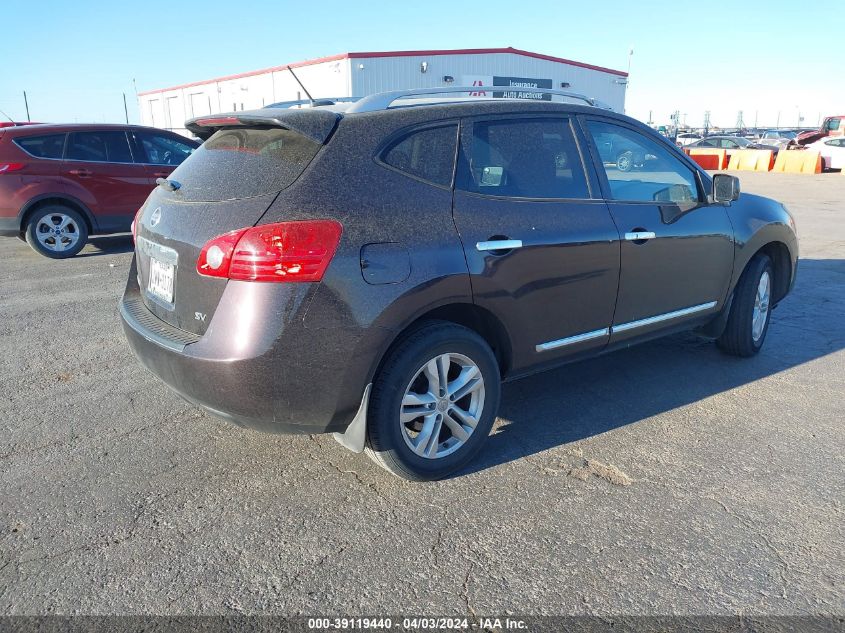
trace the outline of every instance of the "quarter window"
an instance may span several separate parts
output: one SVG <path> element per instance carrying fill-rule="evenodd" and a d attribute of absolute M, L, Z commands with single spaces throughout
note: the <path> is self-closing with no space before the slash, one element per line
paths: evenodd
<path fill-rule="evenodd" d="M 510 197 L 544 199 L 585 199 L 590 197 L 585 175 L 571 128 L 568 119 L 534 118 L 533 119 L 484 121 L 473 123 L 471 145 L 467 155 L 463 157 L 460 172 L 459 188 L 469 192 Z"/>
<path fill-rule="evenodd" d="M 589 120 L 588 126 L 597 147 L 607 178 L 613 199 L 627 201 L 643 201 L 685 204 L 699 202 L 698 188 L 694 172 L 684 164 L 671 150 L 635 131 L 613 124 Z"/>
<path fill-rule="evenodd" d="M 20 138 L 14 141 L 19 147 L 31 155 L 40 158 L 62 159 L 65 138 L 66 134 L 52 134 L 54 135 L 32 136 Z"/>
<path fill-rule="evenodd" d="M 133 162 L 132 156 L 125 132 L 121 131 L 98 131 L 94 132 L 71 132 L 65 159 L 72 160 L 98 162 L 129 163 Z"/>
<path fill-rule="evenodd" d="M 390 145 L 382 155 L 382 162 L 405 173 L 438 185 L 451 186 L 454 164 L 455 149 L 457 140 L 457 124 L 439 127 L 422 129 L 409 134 Z"/>

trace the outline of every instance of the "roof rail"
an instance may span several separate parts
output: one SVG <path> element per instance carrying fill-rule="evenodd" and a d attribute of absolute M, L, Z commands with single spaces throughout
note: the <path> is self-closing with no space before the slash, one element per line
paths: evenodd
<path fill-rule="evenodd" d="M 361 97 L 330 97 L 328 98 L 316 98 L 312 100 L 307 99 L 278 102 L 264 106 L 261 108 L 290 108 L 304 105 L 310 107 L 326 106 L 344 102 L 353 102 L 359 100 Z"/>
<path fill-rule="evenodd" d="M 446 94 L 451 94 L 487 92 L 508 92 L 514 89 L 507 86 L 451 86 L 444 87 L 398 90 L 374 94 L 359 99 L 348 109 L 346 113 L 357 113 L 378 111 L 388 109 L 393 102 L 404 97 Z M 532 88 L 519 89 L 519 90 L 532 93 L 537 93 L 561 96 L 582 101 L 591 106 L 612 110 L 611 107 L 585 95 L 577 93 L 553 89 L 537 88 Z"/>

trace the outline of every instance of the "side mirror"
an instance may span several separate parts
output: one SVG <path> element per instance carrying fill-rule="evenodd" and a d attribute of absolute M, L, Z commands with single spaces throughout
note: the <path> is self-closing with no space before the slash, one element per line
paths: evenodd
<path fill-rule="evenodd" d="M 712 197 L 715 202 L 722 203 L 732 202 L 738 199 L 740 195 L 740 182 L 738 178 L 727 174 L 714 174 L 712 182 Z"/>

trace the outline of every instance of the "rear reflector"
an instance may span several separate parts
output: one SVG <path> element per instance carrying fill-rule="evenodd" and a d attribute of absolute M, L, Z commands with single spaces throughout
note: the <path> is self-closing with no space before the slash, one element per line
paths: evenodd
<path fill-rule="evenodd" d="M 204 246 L 197 262 L 197 272 L 202 275 L 239 280 L 275 282 L 317 282 L 321 280 L 336 251 L 342 232 L 342 225 L 334 220 L 313 220 L 275 223 L 230 232 L 213 239 Z"/>
<path fill-rule="evenodd" d="M 17 171 L 23 168 L 26 164 L 20 163 L 0 162 L 0 174 L 12 172 Z"/>

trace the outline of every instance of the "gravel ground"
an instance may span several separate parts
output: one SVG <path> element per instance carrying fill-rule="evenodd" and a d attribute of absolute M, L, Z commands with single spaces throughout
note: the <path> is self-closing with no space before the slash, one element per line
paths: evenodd
<path fill-rule="evenodd" d="M 445 482 L 419 485 L 395 479 L 365 458 L 347 452 L 329 437 L 270 436 L 230 426 L 186 404 L 141 369 L 124 343 L 116 309 L 131 257 L 131 241 L 124 237 L 97 238 L 78 258 L 58 263 L 38 256 L 17 239 L 0 239 L 0 614 L 178 614 L 478 614 L 825 614 L 845 612 L 845 459 L 845 330 L 845 175 L 742 174 L 743 189 L 782 199 L 796 215 L 803 250 L 797 287 L 774 314 L 765 349 L 747 361 L 724 356 L 710 343 L 683 334 L 507 385 L 495 432 L 475 468 Z"/>

